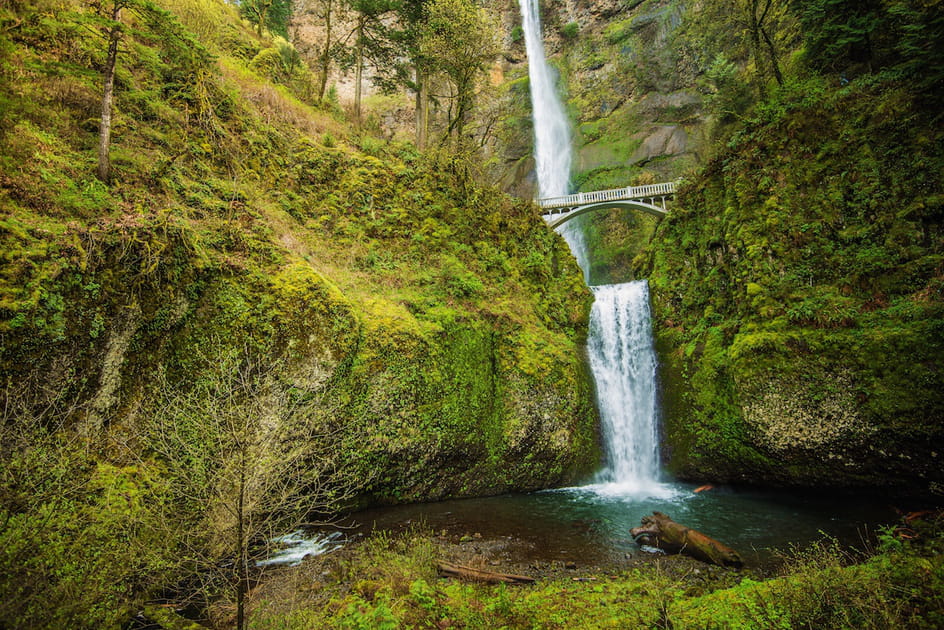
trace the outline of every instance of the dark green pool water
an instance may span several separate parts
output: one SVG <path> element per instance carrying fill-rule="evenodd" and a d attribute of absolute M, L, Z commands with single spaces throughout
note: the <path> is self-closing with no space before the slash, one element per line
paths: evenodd
<path fill-rule="evenodd" d="M 642 517 L 657 510 L 738 550 L 748 565 L 768 563 L 775 554 L 831 535 L 845 545 L 858 546 L 870 537 L 878 525 L 897 521 L 894 508 L 886 502 L 847 496 L 780 493 L 722 487 L 695 493 L 696 485 L 673 483 L 650 488 L 648 492 L 620 492 L 619 487 L 589 486 L 518 495 L 400 506 L 364 511 L 352 516 L 362 534 L 377 530 L 395 532 L 417 525 L 451 537 L 480 535 L 486 539 L 508 537 L 506 551 L 520 561 L 573 561 L 610 564 L 640 551 L 628 531 L 639 524 Z"/>

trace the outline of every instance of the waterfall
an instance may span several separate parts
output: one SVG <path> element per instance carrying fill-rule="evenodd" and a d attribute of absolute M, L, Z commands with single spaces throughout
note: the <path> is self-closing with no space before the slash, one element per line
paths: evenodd
<path fill-rule="evenodd" d="M 626 284 L 592 287 L 595 297 L 591 318 L 588 346 L 591 368 L 596 384 L 607 457 L 606 469 L 600 473 L 594 490 L 603 494 L 659 494 L 658 415 L 656 391 L 656 363 L 652 340 L 647 283 L 641 281 Z M 546 59 L 539 13 L 539 0 L 519 0 L 528 59 L 535 141 L 534 151 L 539 194 L 542 198 L 567 195 L 572 157 L 570 125 L 555 86 L 554 75 Z M 589 282 L 589 258 L 582 231 L 574 220 L 560 230 Z"/>
<path fill-rule="evenodd" d="M 554 74 L 546 59 L 540 17 L 540 0 L 519 0 L 527 54 L 529 61 L 529 75 L 535 143 L 534 154 L 539 196 L 547 198 L 569 194 L 569 181 L 572 158 L 572 151 L 570 125 L 555 85 Z M 562 227 L 560 232 L 568 243 L 584 274 L 585 281 L 589 281 L 589 260 L 583 234 L 576 223 L 571 222 Z"/>
<path fill-rule="evenodd" d="M 534 152 L 539 193 L 541 197 L 567 196 L 572 156 L 570 126 L 561 101 L 556 91 L 554 77 L 545 55 L 539 12 L 539 0 L 520 0 L 526 48 L 529 61 L 529 75 L 535 139 Z"/>
<path fill-rule="evenodd" d="M 608 467 L 597 476 L 605 491 L 623 494 L 632 494 L 655 491 L 659 484 L 658 415 L 656 380 L 656 359 L 653 343 L 647 281 L 636 281 L 631 283 L 591 287 L 595 298 L 591 313 L 588 352 L 591 369 L 597 388 L 597 394 Z"/>

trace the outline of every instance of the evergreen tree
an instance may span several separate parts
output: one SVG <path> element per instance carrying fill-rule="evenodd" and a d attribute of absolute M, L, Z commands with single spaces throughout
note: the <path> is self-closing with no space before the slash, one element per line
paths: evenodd
<path fill-rule="evenodd" d="M 287 39 L 288 36 L 287 27 L 292 13 L 291 0 L 241 0 L 239 4 L 240 13 L 256 25 L 257 33 L 261 36 L 264 28 Z"/>
<path fill-rule="evenodd" d="M 940 91 L 944 88 L 944 4 L 939 0 L 889 0 L 887 8 L 890 21 L 895 27 L 894 39 L 896 51 L 899 55 L 898 66 L 919 88 Z"/>
<path fill-rule="evenodd" d="M 801 23 L 805 41 L 807 61 L 812 68 L 829 71 L 842 71 L 853 65 L 865 64 L 871 72 L 873 68 L 874 54 L 873 40 L 882 18 L 881 0 L 794 0 L 794 6 Z"/>

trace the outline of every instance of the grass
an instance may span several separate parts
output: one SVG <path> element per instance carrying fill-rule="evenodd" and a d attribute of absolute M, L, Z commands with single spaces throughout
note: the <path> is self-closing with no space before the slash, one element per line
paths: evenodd
<path fill-rule="evenodd" d="M 261 629 L 319 627 L 333 628 L 372 627 L 409 628 L 663 628 L 776 629 L 832 627 L 846 629 L 935 628 L 944 617 L 944 544 L 939 513 L 928 522 L 912 523 L 907 530 L 886 528 L 877 547 L 866 553 L 851 553 L 830 538 L 787 554 L 779 574 L 768 578 L 731 570 L 710 572 L 671 556 L 642 568 L 582 576 L 580 582 L 568 576 L 543 577 L 533 586 L 480 585 L 437 578 L 435 561 L 451 551 L 428 532 L 413 530 L 399 537 L 377 535 L 336 555 L 317 558 L 267 578 L 254 596 L 253 627 Z"/>

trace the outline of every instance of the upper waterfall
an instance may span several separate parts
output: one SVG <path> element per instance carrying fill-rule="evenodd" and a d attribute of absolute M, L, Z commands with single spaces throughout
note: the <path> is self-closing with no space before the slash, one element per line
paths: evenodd
<path fill-rule="evenodd" d="M 529 63 L 529 74 L 535 142 L 534 153 L 539 196 L 544 198 L 568 195 L 570 173 L 572 161 L 572 142 L 570 124 L 557 90 L 553 72 L 546 59 L 540 19 L 540 0 L 519 0 L 526 47 Z M 568 243 L 584 274 L 585 281 L 589 281 L 589 259 L 582 231 L 577 223 L 562 227 L 560 232 Z"/>
<path fill-rule="evenodd" d="M 540 9 L 539 0 L 520 0 L 526 48 L 529 61 L 529 75 L 535 139 L 534 151 L 539 193 L 541 197 L 567 195 L 572 158 L 570 125 L 561 101 L 557 93 L 553 73 L 546 60 L 539 13 Z"/>

